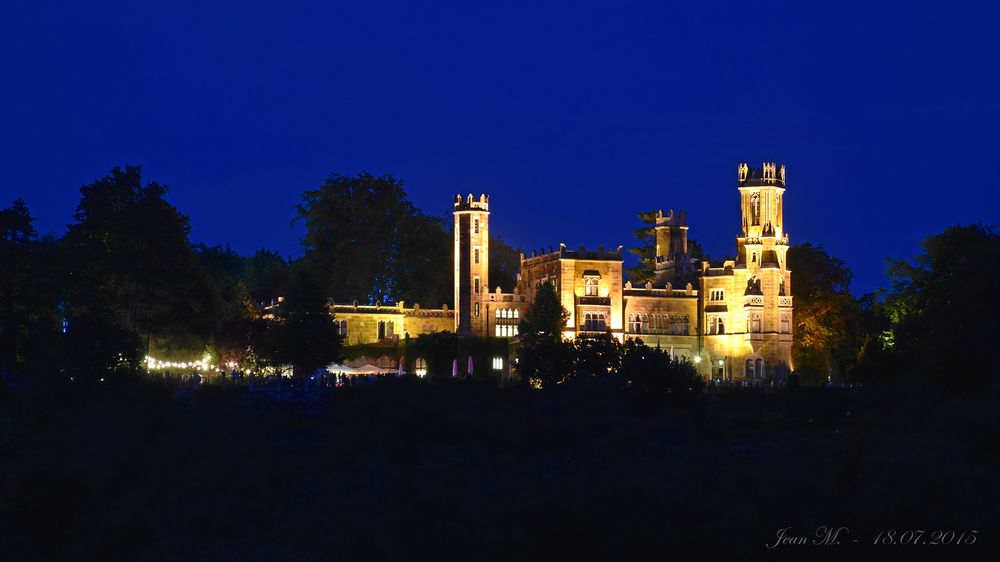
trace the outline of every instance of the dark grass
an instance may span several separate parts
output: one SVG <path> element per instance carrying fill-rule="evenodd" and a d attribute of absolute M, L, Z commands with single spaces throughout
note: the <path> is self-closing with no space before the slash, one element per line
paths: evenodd
<path fill-rule="evenodd" d="M 769 559 L 781 556 L 764 548 L 781 526 L 810 536 L 818 525 L 845 525 L 865 545 L 883 528 L 978 529 L 979 545 L 949 548 L 951 559 L 983 555 L 996 545 L 997 475 L 1000 438 L 996 395 L 945 394 L 929 383 L 858 390 L 725 391 L 659 400 L 593 384 L 540 393 L 471 383 L 431 384 L 409 380 L 391 380 L 332 394 L 320 400 L 277 400 L 236 387 L 204 387 L 190 392 L 160 381 L 58 387 L 38 385 L 0 391 L 0 543 L 6 560 L 322 560 L 360 559 L 621 560 L 713 559 L 725 555 Z M 848 543 L 835 552 L 838 557 L 880 553 Z M 784 554 L 808 558 L 824 552 L 787 547 Z M 933 552 L 910 545 L 908 558 Z"/>

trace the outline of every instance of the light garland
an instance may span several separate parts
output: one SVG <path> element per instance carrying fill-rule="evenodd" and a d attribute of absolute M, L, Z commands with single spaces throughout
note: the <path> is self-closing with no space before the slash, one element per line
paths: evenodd
<path fill-rule="evenodd" d="M 160 360 L 147 355 L 145 359 L 147 370 L 154 371 L 176 369 L 206 371 L 213 371 L 219 373 L 224 372 L 219 366 L 211 362 L 211 355 L 206 352 L 200 360 L 177 362 Z M 235 363 L 231 362 L 226 366 L 235 366 Z"/>

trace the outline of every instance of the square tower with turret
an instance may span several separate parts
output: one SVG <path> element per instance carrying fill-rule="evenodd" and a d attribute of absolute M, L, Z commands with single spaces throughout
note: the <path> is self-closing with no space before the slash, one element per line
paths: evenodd
<path fill-rule="evenodd" d="M 489 291 L 489 197 L 482 193 L 478 199 L 470 194 L 465 198 L 457 194 L 454 201 L 454 277 L 455 333 L 462 335 L 486 335 L 486 318 L 482 300 Z"/>

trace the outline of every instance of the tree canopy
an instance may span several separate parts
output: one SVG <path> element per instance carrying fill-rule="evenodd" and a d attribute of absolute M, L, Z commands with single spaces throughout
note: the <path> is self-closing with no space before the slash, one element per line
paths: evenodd
<path fill-rule="evenodd" d="M 66 294 L 69 316 L 69 330 L 74 330 L 74 321 L 82 317 L 93 317 L 137 336 L 158 350 L 197 349 L 204 347 L 209 340 L 220 305 L 219 295 L 210 276 L 198 261 L 188 239 L 189 227 L 188 218 L 166 201 L 167 187 L 155 182 L 142 183 L 140 166 L 115 167 L 107 176 L 81 188 L 81 198 L 74 216 L 76 222 L 70 225 L 62 241 L 66 252 L 69 277 Z"/>
<path fill-rule="evenodd" d="M 825 381 L 828 376 L 835 376 L 842 381 L 848 369 L 856 360 L 861 328 L 860 321 L 861 308 L 849 288 L 854 275 L 843 261 L 830 255 L 823 247 L 807 243 L 790 247 L 787 256 L 788 267 L 792 272 L 792 290 L 794 297 L 794 314 L 795 324 L 793 346 L 793 360 L 797 372 L 820 381 Z"/>
<path fill-rule="evenodd" d="M 332 175 L 318 188 L 306 191 L 297 207 L 298 219 L 304 222 L 306 229 L 303 245 L 306 251 L 305 266 L 312 270 L 335 302 L 390 303 L 401 301 L 414 302 L 429 306 L 439 306 L 452 300 L 451 271 L 451 239 L 441 219 L 425 215 L 407 199 L 402 182 L 391 175 L 375 176 L 364 171 L 356 176 Z"/>
<path fill-rule="evenodd" d="M 886 342 L 902 367 L 911 372 L 925 372 L 967 388 L 979 388 L 995 383 L 992 370 L 984 362 L 980 354 L 993 343 L 992 321 L 1000 315 L 1000 302 L 993 298 L 989 290 L 1000 275 L 1000 236 L 995 227 L 979 224 L 947 227 L 942 233 L 928 237 L 922 244 L 923 251 L 914 261 L 890 260 L 888 273 L 891 286 L 885 296 L 885 310 L 891 324 Z"/>

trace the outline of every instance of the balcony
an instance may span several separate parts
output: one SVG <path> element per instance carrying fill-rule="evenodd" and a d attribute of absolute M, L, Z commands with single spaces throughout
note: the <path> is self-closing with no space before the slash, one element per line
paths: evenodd
<path fill-rule="evenodd" d="M 764 307 L 764 297 L 761 295 L 744 295 L 744 307 Z"/>
<path fill-rule="evenodd" d="M 611 297 L 589 296 L 577 296 L 577 304 L 580 305 L 605 306 L 611 306 Z"/>
<path fill-rule="evenodd" d="M 789 296 L 778 296 L 778 307 L 785 307 L 790 308 L 793 306 L 792 301 L 793 297 Z"/>

